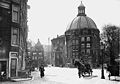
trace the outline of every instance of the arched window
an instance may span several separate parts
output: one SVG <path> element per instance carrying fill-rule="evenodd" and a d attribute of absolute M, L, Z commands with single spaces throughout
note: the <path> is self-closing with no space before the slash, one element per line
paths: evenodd
<path fill-rule="evenodd" d="M 90 49 L 87 49 L 86 52 L 88 54 L 90 54 Z"/>
<path fill-rule="evenodd" d="M 76 40 L 76 44 L 79 44 L 79 42 L 80 41 Z"/>
<path fill-rule="evenodd" d="M 87 41 L 90 41 L 90 37 L 87 37 Z"/>
<path fill-rule="evenodd" d="M 75 40 L 73 38 L 72 43 L 73 44 L 75 44 Z"/>
<path fill-rule="evenodd" d="M 85 37 L 81 37 L 81 41 L 85 41 Z"/>

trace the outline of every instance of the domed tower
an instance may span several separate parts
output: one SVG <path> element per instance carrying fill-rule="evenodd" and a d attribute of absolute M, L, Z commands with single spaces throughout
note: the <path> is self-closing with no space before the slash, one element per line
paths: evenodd
<path fill-rule="evenodd" d="M 78 10 L 78 12 L 77 17 L 74 18 L 70 24 L 69 26 L 68 24 L 68 28 L 65 33 L 66 41 L 66 45 L 67 53 L 68 63 L 69 63 L 73 64 L 76 59 L 81 61 L 90 63 L 93 67 L 97 67 L 95 66 L 100 62 L 98 62 L 100 50 L 100 46 L 99 45 L 100 43 L 99 32 L 100 34 L 99 30 L 96 25 L 94 21 L 85 14 L 85 7 L 81 1 L 80 7 L 79 5 Z"/>

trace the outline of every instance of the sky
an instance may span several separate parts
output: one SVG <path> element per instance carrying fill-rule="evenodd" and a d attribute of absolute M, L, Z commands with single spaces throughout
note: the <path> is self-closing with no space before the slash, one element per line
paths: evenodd
<path fill-rule="evenodd" d="M 108 24 L 117 25 L 115 26 L 120 26 L 120 0 L 32 0 L 28 0 L 28 5 L 30 5 L 30 9 L 28 9 L 28 24 L 29 30 L 28 35 L 28 39 L 36 43 L 38 40 L 39 39 L 42 45 L 47 45 L 51 43 L 51 39 L 56 38 L 58 34 L 59 36 L 64 34 L 67 28 L 67 25 L 77 16 L 78 12 L 78 7 L 82 1 L 82 2 L 86 8 L 85 11 L 87 16 L 91 18 L 96 24 L 98 29 L 101 31 L 103 26 Z"/>

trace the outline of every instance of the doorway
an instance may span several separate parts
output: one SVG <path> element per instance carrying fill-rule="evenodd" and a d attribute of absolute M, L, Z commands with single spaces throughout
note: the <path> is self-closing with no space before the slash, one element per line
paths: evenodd
<path fill-rule="evenodd" d="M 6 71 L 7 69 L 7 61 L 0 61 L 0 73 L 3 72 L 7 75 Z"/>
<path fill-rule="evenodd" d="M 16 77 L 16 73 L 17 65 L 17 59 L 13 58 L 11 60 L 11 77 Z"/>

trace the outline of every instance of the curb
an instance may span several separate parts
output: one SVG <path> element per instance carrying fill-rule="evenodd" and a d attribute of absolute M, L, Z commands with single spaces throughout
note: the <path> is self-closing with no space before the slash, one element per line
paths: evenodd
<path fill-rule="evenodd" d="M 28 77 L 30 78 L 18 78 L 10 79 L 11 82 L 15 82 L 24 81 L 32 80 L 33 77 Z"/>

